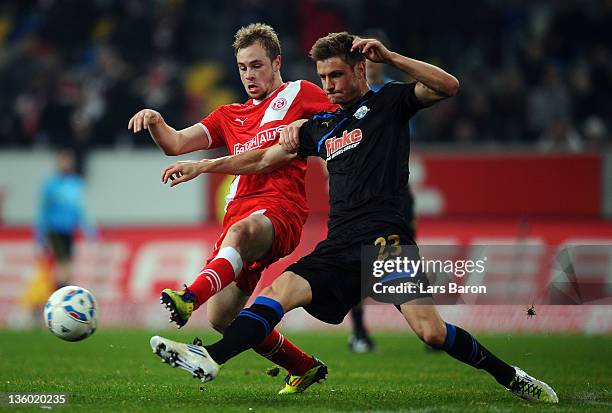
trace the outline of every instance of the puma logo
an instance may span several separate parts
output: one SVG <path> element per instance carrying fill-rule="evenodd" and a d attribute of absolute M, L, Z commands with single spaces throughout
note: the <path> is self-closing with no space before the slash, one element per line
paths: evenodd
<path fill-rule="evenodd" d="M 242 119 L 238 118 L 233 119 L 237 122 L 240 122 L 242 126 L 244 126 L 244 122 L 249 118 L 246 118 Z"/>
<path fill-rule="evenodd" d="M 480 358 L 474 365 L 476 368 L 486 357 L 486 355 L 481 350 L 480 354 Z"/>

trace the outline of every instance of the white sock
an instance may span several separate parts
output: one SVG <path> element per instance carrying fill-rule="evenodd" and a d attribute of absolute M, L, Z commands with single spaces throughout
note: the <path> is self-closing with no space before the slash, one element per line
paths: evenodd
<path fill-rule="evenodd" d="M 232 247 L 222 247 L 216 257 L 213 260 L 220 258 L 226 259 L 232 266 L 234 271 L 234 278 L 238 275 L 242 269 L 243 261 L 238 251 Z"/>

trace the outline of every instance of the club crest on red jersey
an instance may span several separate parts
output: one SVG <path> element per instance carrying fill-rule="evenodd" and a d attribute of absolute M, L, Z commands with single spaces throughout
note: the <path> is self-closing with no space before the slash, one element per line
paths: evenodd
<path fill-rule="evenodd" d="M 341 154 L 347 151 L 356 147 L 361 142 L 362 138 L 362 131 L 358 128 L 350 132 L 344 131 L 340 137 L 334 137 L 326 140 L 325 142 L 327 155 L 326 158 L 328 161 Z"/>
<path fill-rule="evenodd" d="M 279 97 L 274 100 L 271 105 L 272 109 L 277 110 L 281 110 L 286 107 L 287 103 L 287 100 L 283 97 Z"/>

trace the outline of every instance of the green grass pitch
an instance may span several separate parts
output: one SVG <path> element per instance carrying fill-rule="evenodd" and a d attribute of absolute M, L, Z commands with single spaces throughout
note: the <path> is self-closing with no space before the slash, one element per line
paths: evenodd
<path fill-rule="evenodd" d="M 271 411 L 294 412 L 371 411 L 396 412 L 515 412 L 612 412 L 612 336 L 484 335 L 479 336 L 482 343 L 503 358 L 552 385 L 559 395 L 560 403 L 554 406 L 524 402 L 503 389 L 487 374 L 456 362 L 445 354 L 426 352 L 420 342 L 411 334 L 377 334 L 378 351 L 372 354 L 352 354 L 347 351 L 345 332 L 288 333 L 296 343 L 326 361 L 330 369 L 329 379 L 323 384 L 312 386 L 306 393 L 296 396 L 277 396 L 282 384 L 282 374 L 274 378 L 266 375 L 265 370 L 272 365 L 252 352 L 245 353 L 225 365 L 216 381 L 203 386 L 185 372 L 162 364 L 149 348 L 148 339 L 154 333 L 141 330 L 102 330 L 83 342 L 75 343 L 62 342 L 44 330 L 23 332 L 0 331 L 0 392 L 66 393 L 70 398 L 69 406 L 53 406 L 52 411 L 95 412 L 264 412 Z M 168 331 L 164 336 L 191 342 L 195 329 L 182 332 Z M 0 408 L 6 411 L 43 411 L 40 406 Z M 215 333 L 200 334 L 204 342 L 217 338 Z"/>

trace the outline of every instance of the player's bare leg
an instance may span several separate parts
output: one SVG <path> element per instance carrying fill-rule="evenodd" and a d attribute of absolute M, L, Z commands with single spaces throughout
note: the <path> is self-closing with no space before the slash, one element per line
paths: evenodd
<path fill-rule="evenodd" d="M 298 275 L 291 272 L 285 272 L 268 287 L 263 290 L 253 306 L 246 311 L 255 311 L 257 316 L 265 318 L 270 306 L 278 306 L 277 310 L 286 312 L 309 303 L 313 297 L 309 282 Z M 327 366 L 321 361 L 313 357 L 308 360 L 310 364 L 307 369 L 302 363 L 302 369 L 297 371 L 287 367 L 288 373 L 285 378 L 285 385 L 278 394 L 295 394 L 304 392 L 310 385 L 324 381 L 327 376 Z M 241 329 L 247 327 L 251 319 L 247 313 L 240 324 L 232 326 L 232 333 L 224 337 L 230 345 L 239 343 L 231 338 L 233 334 L 239 339 Z M 269 337 L 252 347 L 260 353 L 264 349 Z M 272 325 L 276 320 L 278 313 L 272 315 L 272 319 L 265 321 Z M 225 344 L 218 343 L 214 345 L 218 349 L 223 348 Z M 279 357 L 269 358 L 278 364 Z M 302 351 L 296 348 L 292 351 Z M 260 340 L 254 339 L 253 343 Z M 217 354 L 218 357 L 226 357 Z M 244 326 L 240 325 L 246 322 Z"/>
<path fill-rule="evenodd" d="M 224 251 L 228 251 L 235 257 L 230 257 L 227 265 L 215 267 L 217 259 L 213 259 L 203 270 L 200 276 L 188 287 L 191 292 L 195 294 L 197 301 L 197 306 L 201 305 L 236 279 L 242 268 L 242 263 L 256 261 L 264 257 L 270 252 L 274 239 L 274 227 L 269 218 L 262 214 L 253 214 L 233 224 L 229 229 L 221 244 L 218 257 Z"/>
<path fill-rule="evenodd" d="M 425 343 L 438 348 L 442 346 L 446 337 L 446 326 L 439 314 L 431 299 L 427 298 L 422 298 L 400 306 L 402 314 L 416 335 Z"/>
<path fill-rule="evenodd" d="M 264 257 L 271 249 L 274 238 L 274 228 L 272 223 L 269 218 L 262 214 L 253 214 L 237 222 L 231 226 L 220 247 L 234 247 L 240 254 L 245 262 L 251 261 L 255 261 Z"/>
<path fill-rule="evenodd" d="M 255 352 L 287 370 L 288 376 L 297 377 L 301 377 L 305 375 L 320 363 L 317 359 L 304 352 L 278 331 L 275 328 L 259 345 L 253 348 Z M 223 333 L 227 327 L 239 314 L 248 300 L 249 296 L 245 293 L 234 283 L 232 283 L 209 300 L 207 306 L 207 316 L 213 328 L 219 332 Z"/>
<path fill-rule="evenodd" d="M 507 389 L 521 398 L 532 401 L 539 401 L 557 403 L 558 399 L 553 389 L 545 383 L 530 376 L 520 369 L 509 365 L 496 357 L 470 334 L 461 328 L 443 321 L 430 298 L 423 298 L 401 305 L 400 309 L 408 323 L 418 337 L 427 344 L 433 347 L 442 349 L 454 358 L 478 369 L 483 369 L 489 373 L 501 384 Z"/>
<path fill-rule="evenodd" d="M 192 373 L 209 380 L 215 377 L 218 371 L 218 366 L 238 354 L 250 348 L 255 348 L 263 343 L 281 319 L 286 311 L 308 304 L 312 298 L 312 293 L 309 282 L 292 272 L 285 272 L 270 286 L 264 289 L 261 294 L 248 309 L 242 310 L 236 318 L 225 330 L 223 338 L 214 344 L 193 350 L 199 353 L 203 359 L 201 363 L 192 363 L 189 349 L 168 340 L 156 337 L 151 342 L 154 351 L 163 359 L 171 362 L 176 359 L 169 357 L 163 358 L 168 355 L 168 348 L 172 351 L 169 356 L 184 354 L 187 364 L 184 368 L 179 362 L 178 366 Z M 313 383 L 325 380 L 327 373 L 327 367 L 321 362 L 315 359 L 315 365 L 304 374 L 299 376 L 288 375 L 285 388 L 280 393 L 300 393 Z M 162 350 L 157 350 L 163 343 Z"/>
<path fill-rule="evenodd" d="M 156 336 L 151 339 L 151 347 L 156 354 L 174 367 L 179 367 L 200 378 L 205 382 L 214 379 L 218 373 L 220 365 L 239 353 L 250 348 L 255 348 L 264 342 L 284 315 L 285 309 L 289 310 L 308 303 L 312 296 L 309 283 L 302 278 L 292 273 L 283 273 L 271 286 L 264 289 L 262 293 L 248 309 L 240 311 L 238 315 L 224 331 L 224 337 L 216 343 L 209 346 L 187 345 Z M 327 369 L 324 364 L 315 360 L 316 365 L 301 377 L 299 383 L 292 384 L 293 393 L 301 392 L 312 383 L 322 381 L 326 377 Z M 232 293 L 227 293 L 224 299 L 231 299 Z"/>
<path fill-rule="evenodd" d="M 249 299 L 249 295 L 245 294 L 236 284 L 232 283 L 209 299 L 207 306 L 207 318 L 213 328 L 220 333 L 223 333 L 229 324 L 238 316 L 239 312 L 243 309 Z"/>
<path fill-rule="evenodd" d="M 202 269 L 196 280 L 183 291 L 174 291 L 170 289 L 163 289 L 160 300 L 170 312 L 170 321 L 176 323 L 179 328 L 185 325 L 193 312 L 211 297 L 233 282 L 242 270 L 243 262 L 247 262 L 259 260 L 269 253 L 274 239 L 274 228 L 269 218 L 262 214 L 253 214 L 237 222 L 230 227 L 221 245 L 217 256 Z"/>
<path fill-rule="evenodd" d="M 256 352 L 282 367 L 288 371 L 285 388 L 280 392 L 285 393 L 297 393 L 302 392 L 315 381 L 320 382 L 326 377 L 327 369 L 323 363 L 305 353 L 297 347 L 276 330 L 272 329 L 262 342 L 253 348 Z M 250 255 L 245 254 L 247 260 L 256 260 L 267 253 L 271 247 L 274 235 L 272 225 L 269 219 L 262 215 L 254 215 L 231 227 L 223 242 L 220 252 L 225 248 L 233 246 L 243 251 L 249 251 Z M 230 281 L 229 285 L 211 297 L 208 303 L 208 317 L 211 324 L 217 331 L 223 332 L 230 323 L 240 314 L 249 298 L 236 284 Z M 157 346 L 153 350 L 165 360 L 164 355 L 168 356 L 168 350 L 174 348 L 173 357 L 179 362 L 171 363 L 174 367 L 180 367 L 203 379 L 204 375 L 193 373 L 207 370 L 198 361 L 201 356 L 192 352 L 181 343 L 175 343 L 168 339 L 157 338 L 152 345 L 160 346 L 163 340 L 165 351 L 158 351 Z M 190 287 L 183 292 L 175 292 L 179 294 L 191 294 Z M 205 354 L 200 348 L 193 351 Z M 248 248 L 255 243 L 254 248 Z"/>
<path fill-rule="evenodd" d="M 307 305 L 312 299 L 312 291 L 309 283 L 302 277 L 292 272 L 288 271 L 282 274 L 269 286 L 265 288 L 261 291 L 260 296 L 274 300 L 281 304 L 284 312 L 288 312 L 296 308 Z"/>

